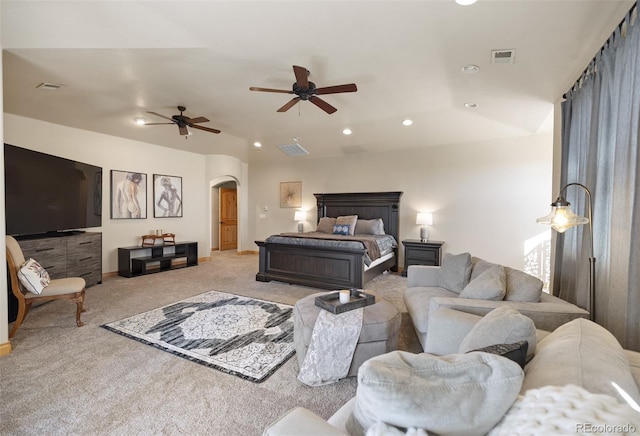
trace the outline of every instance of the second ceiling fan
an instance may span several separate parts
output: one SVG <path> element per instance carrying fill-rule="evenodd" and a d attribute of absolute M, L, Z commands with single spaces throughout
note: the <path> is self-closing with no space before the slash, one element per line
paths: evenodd
<path fill-rule="evenodd" d="M 301 100 L 311 102 L 329 114 L 336 113 L 337 109 L 316 95 L 321 95 L 350 92 L 357 92 L 357 87 L 355 83 L 317 88 L 315 84 L 307 79 L 310 73 L 305 67 L 293 65 L 293 68 L 296 81 L 293 85 L 291 90 L 285 90 L 268 88 L 254 87 L 250 87 L 250 91 L 257 91 L 294 94 L 298 96 L 293 98 L 283 106 L 276 111 L 279 112 L 285 112 Z"/>

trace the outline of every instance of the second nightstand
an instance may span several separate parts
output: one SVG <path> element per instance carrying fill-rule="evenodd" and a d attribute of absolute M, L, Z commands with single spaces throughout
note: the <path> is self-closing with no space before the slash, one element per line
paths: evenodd
<path fill-rule="evenodd" d="M 443 241 L 425 241 L 410 239 L 401 241 L 404 246 L 404 268 L 402 273 L 403 277 L 407 275 L 407 270 L 410 265 L 424 265 L 439 266 L 441 263 Z"/>

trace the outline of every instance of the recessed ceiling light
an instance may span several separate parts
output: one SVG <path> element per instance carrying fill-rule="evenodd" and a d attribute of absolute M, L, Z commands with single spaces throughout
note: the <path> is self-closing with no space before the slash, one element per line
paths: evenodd
<path fill-rule="evenodd" d="M 406 119 L 402 121 L 402 124 L 405 126 L 409 126 L 413 124 L 413 121 L 409 119 Z"/>
<path fill-rule="evenodd" d="M 480 69 L 477 65 L 469 64 L 470 65 L 466 65 L 461 68 L 462 72 L 467 73 L 475 73 L 479 71 Z"/>
<path fill-rule="evenodd" d="M 301 138 L 299 137 L 294 137 L 292 138 L 296 143 L 300 142 Z"/>
<path fill-rule="evenodd" d="M 468 103 L 464 103 L 464 105 L 466 108 L 470 108 L 474 109 L 478 107 L 478 104 L 470 102 L 466 102 Z"/>
<path fill-rule="evenodd" d="M 143 125 L 147 122 L 145 118 L 141 117 L 136 117 L 133 119 L 135 123 L 139 125 Z"/>
<path fill-rule="evenodd" d="M 254 147 L 259 148 L 263 147 L 261 146 L 263 145 L 259 142 L 255 142 L 253 143 Z"/>
<path fill-rule="evenodd" d="M 342 133 L 345 135 L 350 135 L 352 134 L 352 130 L 348 128 L 344 128 L 346 129 L 343 129 Z"/>
<path fill-rule="evenodd" d="M 464 6 L 470 5 L 474 4 L 477 0 L 455 0 L 457 4 Z"/>

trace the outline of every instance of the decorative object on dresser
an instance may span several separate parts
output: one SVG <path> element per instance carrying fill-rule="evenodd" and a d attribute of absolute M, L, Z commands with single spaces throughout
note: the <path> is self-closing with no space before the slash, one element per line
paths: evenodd
<path fill-rule="evenodd" d="M 315 234 L 304 233 L 300 234 L 273 235 L 263 241 L 255 241 L 259 248 L 259 270 L 255 277 L 257 281 L 268 281 L 275 280 L 325 289 L 338 289 L 363 288 L 365 283 L 386 270 L 397 271 L 398 263 L 399 205 L 402 192 L 369 192 L 367 193 L 340 193 L 316 194 L 318 225 Z M 365 228 L 371 231 L 376 230 L 375 234 L 371 233 L 351 236 L 340 236 L 332 235 L 338 217 L 346 218 L 356 216 L 355 233 L 358 233 L 359 223 L 367 221 Z M 385 239 L 390 244 L 385 255 L 376 260 L 374 256 L 369 257 L 369 250 L 378 249 L 378 239 Z M 365 242 L 370 242 L 367 249 Z M 328 241 L 319 239 L 334 239 Z"/>
<path fill-rule="evenodd" d="M 76 303 L 76 323 L 79 328 L 84 324 L 80 318 L 83 309 L 86 281 L 80 277 L 68 277 L 51 280 L 46 270 L 31 258 L 27 262 L 19 244 L 14 237 L 6 235 L 6 255 L 8 267 L 10 286 L 13 295 L 18 301 L 18 312 L 13 326 L 9 334 L 9 338 L 13 337 L 29 312 L 33 303 L 37 303 L 60 299 L 68 299 Z M 41 279 L 36 289 L 28 285 L 34 285 L 33 281 L 28 282 L 24 275 L 24 265 L 31 265 L 37 269 L 37 274 Z M 18 278 L 22 275 L 22 281 Z"/>
<path fill-rule="evenodd" d="M 157 234 L 151 234 L 142 236 L 142 246 L 155 246 L 157 241 L 161 241 L 161 244 L 168 245 L 175 245 L 175 234 L 171 233 L 162 233 L 161 232 Z"/>
<path fill-rule="evenodd" d="M 154 217 L 158 218 L 169 217 L 183 217 L 183 211 L 182 182 L 182 177 L 156 174 L 153 175 L 154 207 Z"/>
<path fill-rule="evenodd" d="M 401 241 L 404 247 L 404 268 L 402 274 L 403 276 L 407 276 L 407 270 L 410 265 L 425 265 L 438 266 L 441 264 L 442 256 L 442 247 L 445 242 L 439 241 L 426 241 L 410 239 Z"/>
<path fill-rule="evenodd" d="M 147 219 L 147 176 L 145 173 L 115 170 L 111 170 L 111 219 Z"/>
<path fill-rule="evenodd" d="M 195 362 L 259 384 L 272 374 L 294 354 L 293 335 L 292 306 L 215 291 L 211 291 L 169 305 L 101 326 L 106 329 Z"/>
<path fill-rule="evenodd" d="M 420 238 L 422 242 L 426 242 L 428 239 L 428 230 L 427 225 L 433 225 L 433 215 L 430 213 L 418 213 L 416 217 L 416 225 L 421 225 L 420 232 Z"/>
<path fill-rule="evenodd" d="M 198 246 L 197 242 L 175 242 L 166 243 L 150 246 L 144 245 L 138 246 L 122 247 L 118 248 L 118 275 L 129 278 L 146 274 L 180 268 L 194 266 L 198 265 Z"/>

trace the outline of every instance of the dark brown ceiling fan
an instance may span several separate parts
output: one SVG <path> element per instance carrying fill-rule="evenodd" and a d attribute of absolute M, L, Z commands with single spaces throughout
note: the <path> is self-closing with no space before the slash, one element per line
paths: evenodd
<path fill-rule="evenodd" d="M 171 121 L 170 123 L 165 122 L 163 123 L 145 123 L 145 125 L 152 125 L 175 124 L 179 127 L 179 134 L 185 136 L 189 135 L 188 127 L 217 134 L 221 133 L 221 131 L 217 129 L 196 125 L 196 123 L 203 123 L 211 121 L 204 117 L 189 118 L 182 113 L 187 110 L 185 106 L 176 106 L 180 113 L 179 115 L 173 115 L 171 118 L 167 116 L 151 111 L 146 111 L 149 113 Z"/>
<path fill-rule="evenodd" d="M 293 68 L 296 81 L 293 85 L 291 90 L 285 90 L 256 87 L 250 87 L 250 91 L 256 91 L 282 93 L 293 94 L 298 95 L 276 111 L 279 112 L 285 112 L 301 100 L 309 101 L 317 106 L 329 114 L 336 113 L 337 109 L 316 95 L 321 95 L 350 92 L 356 92 L 357 88 L 356 84 L 348 84 L 325 87 L 317 88 L 315 84 L 308 80 L 309 72 L 306 68 L 294 65 Z"/>

